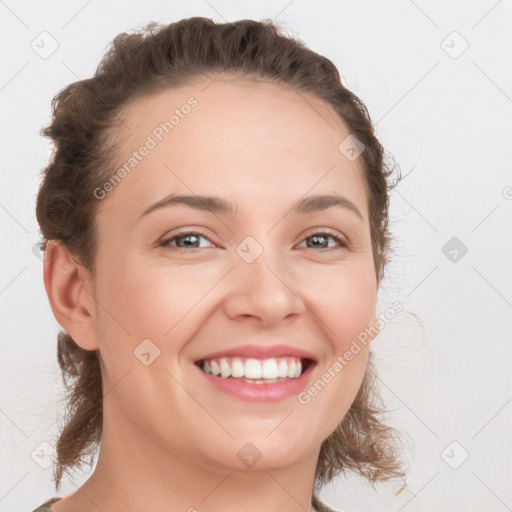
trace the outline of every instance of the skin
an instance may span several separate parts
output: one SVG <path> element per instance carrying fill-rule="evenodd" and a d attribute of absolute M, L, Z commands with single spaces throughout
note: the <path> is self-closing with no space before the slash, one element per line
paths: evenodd
<path fill-rule="evenodd" d="M 314 97 L 274 84 L 225 75 L 136 100 L 121 113 L 127 126 L 119 133 L 121 166 L 155 128 L 193 95 L 199 104 L 102 200 L 96 220 L 100 238 L 95 275 L 75 263 L 63 244 L 53 242 L 48 245 L 44 269 L 45 287 L 57 321 L 84 350 L 100 349 L 104 395 L 103 439 L 96 470 L 80 489 L 52 505 L 54 512 L 135 510 L 223 512 L 228 511 L 309 511 L 316 465 L 321 445 L 346 414 L 361 384 L 367 365 L 369 343 L 307 406 L 299 403 L 296 396 L 275 403 L 249 403 L 219 392 L 198 375 L 192 362 L 209 353 L 248 343 L 289 344 L 313 353 L 317 362 L 309 383 L 319 378 L 348 347 L 362 330 L 376 321 L 377 284 L 371 246 L 367 199 L 360 160 L 348 161 L 337 148 L 350 131 L 329 106 Z M 238 203 L 237 216 L 195 210 L 183 205 L 159 209 L 137 221 L 143 210 L 170 193 L 220 196 Z M 345 208 L 335 207 L 301 216 L 288 211 L 302 196 L 339 193 L 354 203 L 363 215 L 362 220 Z M 181 227 L 199 231 L 207 238 L 189 239 L 199 249 L 159 245 L 159 241 L 173 237 Z M 160 349 L 160 356 L 146 367 L 132 353 L 147 337 Z M 263 253 L 249 265 L 235 249 L 249 235 L 263 248 Z M 310 237 L 328 227 L 351 241 L 347 249 L 329 237 L 320 248 L 311 243 Z M 246 468 L 236 454 L 249 441 L 263 454 L 255 466 Z"/>

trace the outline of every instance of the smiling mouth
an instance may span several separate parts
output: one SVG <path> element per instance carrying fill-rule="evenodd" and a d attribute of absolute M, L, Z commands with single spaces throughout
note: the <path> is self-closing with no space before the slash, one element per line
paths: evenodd
<path fill-rule="evenodd" d="M 287 357 L 282 357 L 262 359 L 235 357 L 226 357 L 198 360 L 194 364 L 200 368 L 203 372 L 222 379 L 228 379 L 237 380 L 253 384 L 270 384 L 288 381 L 299 378 L 302 375 L 315 363 L 312 359 L 289 356 Z"/>

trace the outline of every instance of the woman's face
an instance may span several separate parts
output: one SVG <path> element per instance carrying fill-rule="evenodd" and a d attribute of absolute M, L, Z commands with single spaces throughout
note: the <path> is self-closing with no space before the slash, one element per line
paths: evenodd
<path fill-rule="evenodd" d="M 138 100 L 124 109 L 118 168 L 126 166 L 120 182 L 97 193 L 99 198 L 97 271 L 93 278 L 95 339 L 87 342 L 100 348 L 105 394 L 104 410 L 120 436 L 135 432 L 142 445 L 155 443 L 159 449 L 213 470 L 286 467 L 317 456 L 321 444 L 347 413 L 358 391 L 367 366 L 368 345 L 353 349 L 358 334 L 374 323 L 377 291 L 361 159 L 341 144 L 349 135 L 346 126 L 327 106 L 311 96 L 278 85 L 230 77 L 203 82 Z M 207 359 L 210 367 L 257 377 L 257 359 L 270 377 L 294 372 L 292 361 L 304 356 L 313 360 L 304 376 L 267 385 L 207 374 L 195 363 Z M 314 196 L 343 196 L 345 203 L 295 211 L 296 206 Z M 197 200 L 197 196 L 208 196 L 233 205 L 236 214 Z M 170 195 L 191 197 L 187 202 L 176 202 L 144 212 Z M 353 358 L 348 362 L 344 354 L 352 348 Z M 227 358 L 223 363 L 215 355 L 221 351 Z M 308 391 L 317 381 L 317 391 Z"/>

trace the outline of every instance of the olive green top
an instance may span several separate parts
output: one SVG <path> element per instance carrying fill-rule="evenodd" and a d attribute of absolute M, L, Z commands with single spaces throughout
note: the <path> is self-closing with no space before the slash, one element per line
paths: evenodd
<path fill-rule="evenodd" d="M 33 511 L 34 512 L 52 512 L 50 505 L 55 502 L 61 499 L 61 497 L 54 497 L 45 502 Z"/>
<path fill-rule="evenodd" d="M 330 508 L 325 505 L 313 494 L 312 503 L 313 507 L 316 512 L 337 512 Z M 55 502 L 61 499 L 61 497 L 53 497 L 38 507 L 32 512 L 52 512 L 50 505 Z"/>

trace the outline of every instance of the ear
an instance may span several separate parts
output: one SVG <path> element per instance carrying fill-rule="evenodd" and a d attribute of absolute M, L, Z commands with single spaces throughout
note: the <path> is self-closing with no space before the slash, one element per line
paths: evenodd
<path fill-rule="evenodd" d="M 94 350 L 99 348 L 95 331 L 95 303 L 90 272 L 86 268 L 75 261 L 72 255 L 62 242 L 57 240 L 49 240 L 46 246 L 44 258 L 43 271 L 44 284 L 51 308 L 57 321 L 81 348 L 88 350 Z"/>

